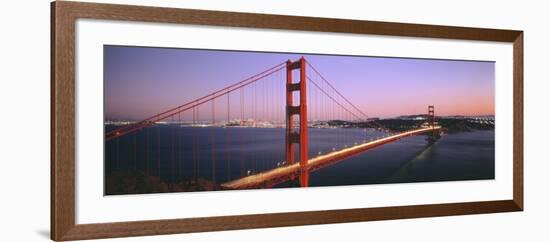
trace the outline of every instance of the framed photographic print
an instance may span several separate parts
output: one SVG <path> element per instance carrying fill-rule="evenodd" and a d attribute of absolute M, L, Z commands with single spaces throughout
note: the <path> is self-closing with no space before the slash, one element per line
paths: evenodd
<path fill-rule="evenodd" d="M 518 211 L 523 209 L 523 31 L 518 31 L 290 16 L 58 1 L 52 3 L 52 82 L 51 240 L 72 240 L 364 221 Z"/>

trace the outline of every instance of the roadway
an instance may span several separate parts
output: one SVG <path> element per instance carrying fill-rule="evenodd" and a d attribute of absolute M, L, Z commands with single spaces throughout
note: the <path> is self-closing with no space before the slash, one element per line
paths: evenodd
<path fill-rule="evenodd" d="M 308 167 L 310 172 L 335 163 L 345 159 L 362 153 L 373 148 L 402 139 L 406 137 L 420 134 L 430 132 L 434 130 L 440 130 L 442 126 L 435 126 L 433 127 L 422 128 L 394 134 L 371 141 L 360 144 L 322 155 L 317 156 L 308 160 Z M 234 180 L 222 184 L 221 186 L 227 189 L 242 189 L 268 187 L 288 180 L 293 176 L 297 177 L 300 170 L 299 162 L 279 167 L 266 171 Z"/>

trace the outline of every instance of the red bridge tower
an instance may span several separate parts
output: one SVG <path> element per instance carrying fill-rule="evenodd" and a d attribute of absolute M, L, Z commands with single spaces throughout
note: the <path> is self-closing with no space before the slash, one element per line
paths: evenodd
<path fill-rule="evenodd" d="M 435 141 L 437 137 L 435 129 L 434 130 L 435 124 L 435 109 L 434 105 L 429 105 L 428 108 L 429 123 L 431 128 L 433 129 L 432 132 L 432 136 L 430 140 L 430 141 L 434 142 Z"/>
<path fill-rule="evenodd" d="M 307 187 L 309 182 L 308 157 L 308 134 L 307 113 L 306 76 L 306 62 L 303 57 L 294 62 L 288 59 L 286 66 L 287 73 L 286 94 L 286 160 L 288 164 L 294 164 L 294 144 L 299 144 L 300 179 L 300 183 L 301 187 Z M 292 76 L 292 71 L 296 69 L 300 69 L 300 81 L 297 83 L 293 83 Z M 299 91 L 299 105 L 294 107 L 293 100 L 293 94 L 295 91 Z M 299 117 L 299 132 L 295 131 L 293 119 L 297 114 Z"/>

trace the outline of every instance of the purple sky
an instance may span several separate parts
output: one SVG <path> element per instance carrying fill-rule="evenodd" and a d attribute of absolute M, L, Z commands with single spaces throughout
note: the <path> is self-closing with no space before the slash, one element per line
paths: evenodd
<path fill-rule="evenodd" d="M 436 105 L 436 115 L 494 115 L 494 62 L 432 60 L 416 59 L 314 55 L 302 55 L 344 95 L 370 117 L 392 117 L 401 115 L 426 113 L 428 104 Z M 111 46 L 104 46 L 105 119 L 141 119 L 187 102 L 212 92 L 269 68 L 288 59 L 297 60 L 302 54 L 290 54 L 158 48 Z M 284 100 L 276 100 L 276 105 L 281 106 Z M 231 104 L 239 102 L 233 97 Z"/>

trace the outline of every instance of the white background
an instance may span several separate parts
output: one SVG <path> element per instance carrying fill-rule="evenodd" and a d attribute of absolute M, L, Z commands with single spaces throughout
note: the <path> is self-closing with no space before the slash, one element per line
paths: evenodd
<path fill-rule="evenodd" d="M 235 231 L 120 239 L 112 241 L 275 241 L 330 241 L 344 239 L 354 241 L 374 240 L 441 241 L 472 241 L 485 240 L 498 241 L 523 240 L 548 241 L 547 222 L 550 212 L 547 173 L 550 169 L 550 164 L 546 153 L 548 141 L 542 136 L 550 134 L 544 128 L 549 117 L 547 107 L 549 86 L 547 73 L 550 35 L 544 23 L 550 21 L 546 6 L 528 3 L 496 1 L 459 1 L 448 3 L 437 1 L 395 1 L 371 2 L 332 1 L 321 4 L 314 1 L 179 1 L 123 1 L 138 4 L 156 3 L 154 5 L 235 11 L 258 12 L 388 21 L 519 29 L 525 30 L 525 201 L 526 212 L 388 221 Z M 14 1 L 4 4 L 0 10 L 2 35 L 0 39 L 0 123 L 2 139 L 0 145 L 2 174 L 1 178 L 0 224 L 4 225 L 0 237 L 4 241 L 43 241 L 48 239 L 49 229 L 49 1 Z"/>

